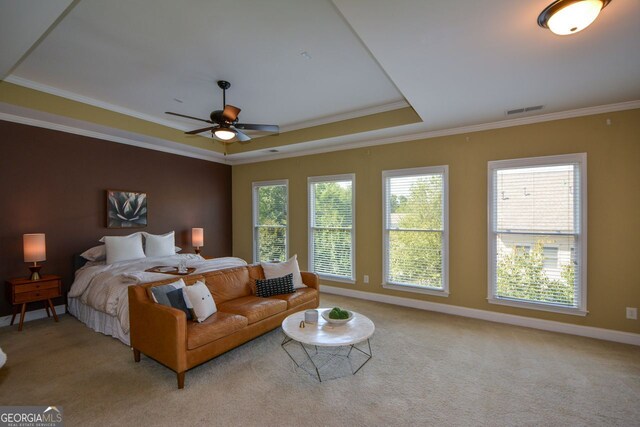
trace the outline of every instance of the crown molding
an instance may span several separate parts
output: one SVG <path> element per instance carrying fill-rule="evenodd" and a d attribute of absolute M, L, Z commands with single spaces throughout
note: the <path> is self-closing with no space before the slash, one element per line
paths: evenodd
<path fill-rule="evenodd" d="M 84 96 L 67 90 L 57 88 L 44 84 L 36 82 L 12 74 L 3 80 L 11 83 L 31 89 L 74 101 L 90 105 L 107 110 L 137 118 L 143 120 L 179 130 L 185 131 L 191 129 L 184 126 L 178 126 L 175 122 L 150 115 L 102 101 L 89 97 Z"/>
<path fill-rule="evenodd" d="M 390 103 L 343 113 L 339 114 L 326 116 L 314 119 L 295 123 L 280 127 L 280 132 L 283 133 L 296 130 L 323 125 L 336 122 L 353 119 L 366 116 L 395 110 L 408 107 L 411 105 L 403 100 Z"/>
<path fill-rule="evenodd" d="M 378 130 L 361 134 L 359 140 L 340 143 L 346 139 L 342 137 L 330 139 L 332 145 L 326 146 L 327 140 L 308 141 L 303 143 L 286 146 L 287 150 L 291 149 L 295 150 L 290 152 L 249 157 L 251 152 L 235 154 L 231 156 L 233 164 L 245 164 L 318 154 L 381 145 L 469 133 L 519 126 L 586 116 L 640 108 L 640 100 L 635 100 L 624 102 L 564 111 L 486 123 L 439 130 L 432 131 L 412 132 L 397 136 L 374 139 Z M 295 146 L 306 146 L 298 151 Z M 242 159 L 243 155 L 249 155 Z M 324 147 L 320 146 L 325 143 Z"/>
<path fill-rule="evenodd" d="M 394 136 L 381 136 L 390 133 L 391 129 L 383 129 L 355 134 L 305 142 L 281 147 L 284 152 L 273 154 L 259 154 L 254 151 L 227 155 L 140 134 L 136 134 L 87 122 L 7 104 L 0 103 L 0 119 L 39 127 L 51 129 L 174 154 L 231 165 L 247 164 L 374 146 L 469 133 L 579 117 L 640 108 L 640 100 L 624 102 L 511 119 L 474 125 L 431 131 L 424 131 L 425 123 L 413 124 L 397 127 L 396 131 L 405 133 Z M 379 110 L 368 109 L 369 113 L 382 112 L 385 107 L 388 111 L 402 107 L 403 102 L 388 104 L 374 108 Z M 93 100 L 95 106 L 109 109 L 110 104 L 103 103 Z M 12 76 L 8 81 L 15 83 L 18 78 L 22 83 L 30 81 Z M 45 91 L 42 86 L 34 83 L 33 89 Z M 62 91 L 52 88 L 59 93 L 52 93 L 61 96 Z M 73 100 L 83 102 L 83 96 Z M 127 114 L 127 110 L 121 109 L 121 114 Z M 138 118 L 146 119 L 138 114 Z"/>
<path fill-rule="evenodd" d="M 12 74 L 3 80 L 24 87 L 75 101 L 147 121 L 183 131 L 191 130 L 192 127 L 182 126 L 173 121 L 146 114 L 130 109 L 82 95 L 69 91 L 33 81 Z M 315 119 L 295 123 L 281 127 L 281 133 L 335 122 L 342 121 L 403 108 L 410 106 L 405 100 L 395 102 L 371 107 L 334 115 L 326 116 Z"/>
<path fill-rule="evenodd" d="M 108 127 L 52 114 L 15 106 L 10 104 L 0 103 L 0 120 L 23 124 L 58 131 L 99 139 L 156 151 L 230 165 L 231 163 L 227 157 L 220 153 L 211 151 L 141 134 L 134 133 Z"/>

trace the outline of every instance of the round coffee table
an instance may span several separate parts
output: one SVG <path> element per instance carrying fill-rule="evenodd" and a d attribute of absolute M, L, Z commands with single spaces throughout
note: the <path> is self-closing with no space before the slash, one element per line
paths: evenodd
<path fill-rule="evenodd" d="M 370 339 L 375 330 L 375 325 L 369 318 L 357 312 L 353 312 L 353 319 L 342 325 L 329 324 L 322 316 L 322 312 L 332 310 L 328 308 L 318 308 L 318 323 L 305 323 L 304 327 L 300 327 L 304 319 L 304 311 L 292 314 L 283 320 L 282 327 L 285 336 L 281 345 L 283 349 L 298 367 L 304 370 L 313 376 L 314 375 L 302 366 L 307 361 L 311 363 L 318 379 L 322 383 L 320 368 L 336 358 L 350 359 L 354 349 L 367 358 L 355 368 L 351 367 L 352 374 L 355 375 L 372 357 Z M 287 343 L 299 344 L 306 356 L 305 362 L 299 363 L 287 349 Z M 317 347 L 330 348 L 337 348 L 336 353 L 319 352 Z M 329 356 L 322 365 L 318 363 L 318 355 Z M 368 351 L 358 348 L 357 345 L 366 341 Z M 315 353 L 310 351 L 306 346 L 311 346 L 315 348 Z M 342 349 L 348 349 L 347 353 L 342 355 Z"/>

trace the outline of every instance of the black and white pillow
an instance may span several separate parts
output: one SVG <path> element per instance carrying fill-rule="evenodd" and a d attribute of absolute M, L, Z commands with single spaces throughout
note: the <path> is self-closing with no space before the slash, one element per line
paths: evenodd
<path fill-rule="evenodd" d="M 152 287 L 151 291 L 153 298 L 157 303 L 170 307 L 176 308 L 186 313 L 187 320 L 193 319 L 192 312 L 193 307 L 188 297 L 184 292 L 185 284 L 181 278 L 179 281 L 164 285 Z"/>
<path fill-rule="evenodd" d="M 256 280 L 256 296 L 266 298 L 275 295 L 290 294 L 295 292 L 293 281 L 293 274 L 289 274 L 282 277 L 267 279 L 260 279 Z"/>

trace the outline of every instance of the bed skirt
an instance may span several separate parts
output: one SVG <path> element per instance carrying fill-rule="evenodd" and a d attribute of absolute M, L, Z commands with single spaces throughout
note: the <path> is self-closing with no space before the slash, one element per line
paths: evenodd
<path fill-rule="evenodd" d="M 81 302 L 79 298 L 70 298 L 68 300 L 68 309 L 69 313 L 93 330 L 116 338 L 125 344 L 130 346 L 130 338 L 129 333 L 125 333 L 122 328 L 118 318 L 99 311 Z"/>

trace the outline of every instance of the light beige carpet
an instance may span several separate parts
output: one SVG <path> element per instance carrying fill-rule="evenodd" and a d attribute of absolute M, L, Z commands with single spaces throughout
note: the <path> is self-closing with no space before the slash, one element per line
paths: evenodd
<path fill-rule="evenodd" d="M 366 314 L 377 324 L 372 343 L 374 357 L 359 373 L 320 383 L 298 369 L 280 347 L 282 332 L 277 329 L 188 372 L 184 391 L 176 388 L 175 373 L 146 357 L 135 365 L 130 349 L 114 339 L 95 333 L 67 314 L 56 325 L 49 318 L 26 323 L 22 333 L 15 328 L 0 328 L 0 346 L 8 355 L 7 365 L 0 370 L 0 405 L 63 405 L 66 426 L 147 425 L 301 426 L 306 425 L 355 426 L 419 425 L 472 426 L 542 425 L 547 426 L 584 425 L 640 426 L 640 348 L 631 346 L 528 329 L 347 298 L 322 295 L 322 306 L 340 305 Z"/>

